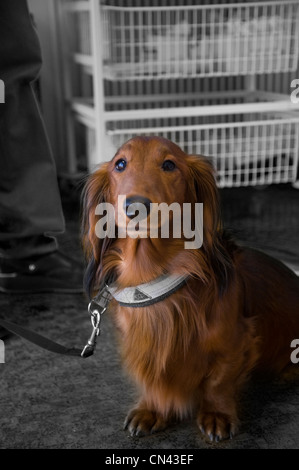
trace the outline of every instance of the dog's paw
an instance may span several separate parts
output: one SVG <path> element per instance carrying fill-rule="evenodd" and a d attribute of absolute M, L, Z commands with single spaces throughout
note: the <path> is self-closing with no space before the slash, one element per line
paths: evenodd
<path fill-rule="evenodd" d="M 130 411 L 126 418 L 124 425 L 124 429 L 126 429 L 130 432 L 131 436 L 139 436 L 137 437 L 148 435 L 165 429 L 167 424 L 165 420 L 157 413 L 153 411 L 150 411 L 144 408 L 137 408 Z"/>
<path fill-rule="evenodd" d="M 218 442 L 224 439 L 233 438 L 237 432 L 237 424 L 236 419 L 222 413 L 212 412 L 203 412 L 199 414 L 197 419 L 197 423 L 201 432 L 213 442 Z"/>

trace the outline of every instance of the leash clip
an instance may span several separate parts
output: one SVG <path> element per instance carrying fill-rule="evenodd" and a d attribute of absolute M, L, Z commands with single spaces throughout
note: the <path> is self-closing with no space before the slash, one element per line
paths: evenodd
<path fill-rule="evenodd" d="M 83 349 L 80 355 L 85 358 L 92 355 L 96 347 L 97 338 L 100 334 L 100 327 L 101 317 L 105 312 L 107 310 L 107 306 L 110 299 L 110 295 L 105 286 L 104 288 L 99 294 L 99 295 L 92 299 L 88 306 L 88 311 L 91 316 L 91 321 L 93 329 L 91 335 Z"/>

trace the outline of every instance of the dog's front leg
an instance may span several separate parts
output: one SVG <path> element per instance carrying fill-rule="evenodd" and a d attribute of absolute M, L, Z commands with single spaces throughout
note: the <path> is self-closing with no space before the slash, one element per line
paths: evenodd
<path fill-rule="evenodd" d="M 161 414 L 153 410 L 150 410 L 144 402 L 141 402 L 137 407 L 132 409 L 128 414 L 125 421 L 124 425 L 124 429 L 128 430 L 132 436 L 142 436 L 152 434 L 156 432 L 164 430 L 167 426 L 167 420 L 163 418 Z"/>
<path fill-rule="evenodd" d="M 231 406 L 231 410 L 220 411 L 214 404 L 210 402 L 205 402 L 202 411 L 199 412 L 198 416 L 197 421 L 200 431 L 208 437 L 211 441 L 215 441 L 217 442 L 224 439 L 231 438 L 235 435 L 238 429 L 238 420 L 237 415 Z"/>
<path fill-rule="evenodd" d="M 197 417 L 197 423 L 201 432 L 211 440 L 217 442 L 224 439 L 231 438 L 237 433 L 239 421 L 237 415 L 236 403 L 237 383 L 237 378 L 225 377 L 225 372 L 226 366 L 225 365 L 219 374 L 217 370 L 212 371 L 211 375 L 206 379 L 202 385 L 200 407 Z"/>

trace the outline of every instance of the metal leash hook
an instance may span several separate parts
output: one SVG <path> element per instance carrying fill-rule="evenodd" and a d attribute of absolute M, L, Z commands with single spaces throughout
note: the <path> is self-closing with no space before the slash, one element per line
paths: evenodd
<path fill-rule="evenodd" d="M 104 288 L 98 296 L 89 303 L 88 307 L 88 311 L 91 316 L 91 321 L 93 329 L 91 335 L 82 351 L 81 356 L 85 358 L 92 355 L 96 347 L 97 338 L 100 333 L 100 327 L 101 317 L 105 312 L 107 308 L 107 305 L 110 299 L 107 295 L 106 288 Z M 92 307 L 95 303 L 95 308 Z"/>
<path fill-rule="evenodd" d="M 93 328 L 91 335 L 82 351 L 81 356 L 85 358 L 91 356 L 95 350 L 96 346 L 97 337 L 98 337 L 100 333 L 100 329 L 99 327 L 101 319 L 101 314 L 98 309 L 91 311 L 91 306 L 92 302 L 89 303 L 88 310 L 90 314 L 91 312 L 91 321 Z"/>

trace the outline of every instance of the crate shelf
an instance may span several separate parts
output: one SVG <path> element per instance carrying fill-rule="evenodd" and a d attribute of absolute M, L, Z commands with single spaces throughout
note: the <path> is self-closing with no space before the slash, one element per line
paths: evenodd
<path fill-rule="evenodd" d="M 221 105 L 200 106 L 201 99 L 197 99 L 196 106 L 173 108 L 171 102 L 165 103 L 165 109 L 161 108 L 143 112 L 141 119 L 138 111 L 130 110 L 124 111 L 125 119 L 115 111 L 108 114 L 112 119 L 107 119 L 105 146 L 107 154 L 103 158 L 107 161 L 125 141 L 136 135 L 160 135 L 172 140 L 182 147 L 187 153 L 200 154 L 213 158 L 217 171 L 219 187 L 225 187 L 270 184 L 274 183 L 295 182 L 298 162 L 299 128 L 299 117 L 285 101 L 285 110 L 281 105 L 281 101 L 272 100 L 271 102 L 259 101 L 263 95 L 256 93 L 252 94 L 239 92 L 239 103 L 230 103 L 232 97 L 226 96 L 227 104 Z M 96 165 L 98 157 L 94 148 L 89 147 L 91 165 Z M 93 131 L 89 125 L 87 132 L 92 136 Z M 236 102 L 236 93 L 232 98 Z M 230 113 L 226 112 L 229 107 Z M 248 103 L 249 98 L 252 102 Z"/>
<path fill-rule="evenodd" d="M 89 170 L 102 161 L 109 160 L 124 141 L 136 135 L 161 135 L 175 142 L 188 152 L 207 155 L 213 159 L 218 173 L 219 187 L 295 182 L 297 176 L 299 140 L 299 115 L 295 111 L 289 97 L 265 87 L 260 91 L 257 86 L 257 78 L 297 70 L 299 57 L 299 0 L 236 1 L 228 4 L 222 0 L 189 1 L 187 6 L 183 0 L 161 0 L 161 6 L 153 7 L 149 1 L 134 0 L 127 2 L 105 0 L 67 1 L 61 0 L 65 17 L 73 34 L 64 33 L 67 38 L 64 57 L 73 72 L 69 74 L 66 97 L 69 123 L 69 141 L 75 138 L 74 123 L 80 123 L 80 133 L 84 133 L 85 151 Z M 224 77 L 239 79 L 240 87 L 219 88 L 219 80 Z M 196 81 L 195 91 L 192 84 Z"/>
<path fill-rule="evenodd" d="M 280 3 L 276 1 L 210 5 L 199 5 L 195 1 L 193 6 L 145 7 L 118 7 L 103 5 L 103 42 L 104 76 L 108 79 L 142 79 L 207 76 L 241 75 L 285 72 L 296 69 L 298 61 L 299 30 L 298 25 L 298 1 L 286 1 Z"/>

